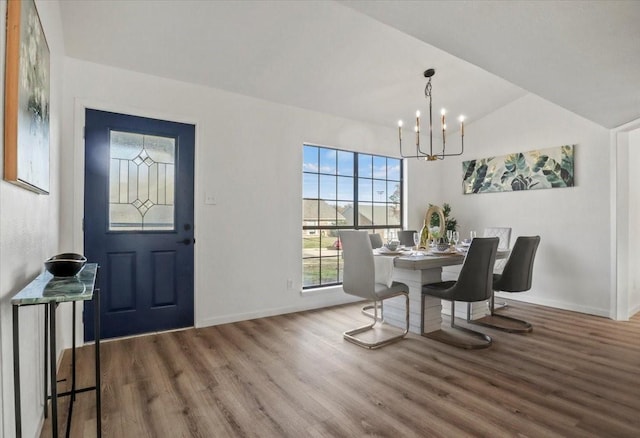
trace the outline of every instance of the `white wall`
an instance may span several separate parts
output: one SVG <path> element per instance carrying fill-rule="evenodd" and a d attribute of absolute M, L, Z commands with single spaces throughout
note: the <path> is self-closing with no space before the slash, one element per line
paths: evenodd
<path fill-rule="evenodd" d="M 636 129 L 628 134 L 628 157 L 627 166 L 629 194 L 628 192 L 629 206 L 628 237 L 628 273 L 629 277 L 628 298 L 629 317 L 640 311 L 640 269 L 637 268 L 640 266 L 640 201 L 640 178 L 637 178 L 636 171 L 640 162 L 640 129 Z"/>
<path fill-rule="evenodd" d="M 533 288 L 529 292 L 504 295 L 510 298 L 603 316 L 609 316 L 611 271 L 610 264 L 610 144 L 609 131 L 534 95 L 527 95 L 479 121 L 469 124 L 465 131 L 465 155 L 459 159 L 449 158 L 442 162 L 442 199 L 452 205 L 452 213 L 458 220 L 461 234 L 466 236 L 469 230 L 474 229 L 481 233 L 486 226 L 512 226 L 512 245 L 518 235 L 541 235 L 541 241 L 534 268 Z M 556 146 L 575 143 L 575 187 L 571 188 L 468 195 L 462 195 L 462 161 Z"/>
<path fill-rule="evenodd" d="M 77 188 L 83 184 L 83 143 L 81 132 L 84 106 L 196 123 L 196 181 L 195 185 L 196 215 L 195 232 L 196 242 L 196 325 L 203 326 L 341 303 L 350 300 L 339 287 L 326 292 L 301 293 L 301 224 L 302 220 L 301 193 L 302 146 L 304 142 L 397 156 L 396 129 L 378 127 L 208 88 L 112 68 L 68 58 L 65 65 L 64 117 L 62 183 L 65 193 L 77 193 L 62 200 L 61 242 L 65 249 L 81 250 L 82 235 L 79 224 L 82 213 L 82 197 Z M 205 205 L 205 192 L 216 197 L 217 205 Z M 294 287 L 287 290 L 287 279 L 292 279 Z"/>
<path fill-rule="evenodd" d="M 203 326 L 339 303 L 346 297 L 339 291 L 301 295 L 300 248 L 300 181 L 301 145 L 305 142 L 392 155 L 397 155 L 396 130 L 382 128 L 216 90 L 66 58 L 64 164 L 75 168 L 62 168 L 64 190 L 70 193 L 76 190 L 75 198 L 63 198 L 62 245 L 80 251 L 82 236 L 78 226 L 82 213 L 82 197 L 75 188 L 82 184 L 82 107 L 87 106 L 196 123 L 197 127 L 196 170 L 196 324 Z M 609 229 L 609 131 L 531 94 L 468 126 L 465 159 L 576 143 L 575 188 L 478 195 L 461 195 L 461 158 L 449 158 L 441 162 L 408 161 L 408 228 L 420 229 L 427 204 L 449 202 L 463 234 L 489 226 L 513 226 L 513 235 L 541 234 L 542 241 L 535 267 L 534 287 L 530 293 L 515 294 L 510 297 L 608 317 L 610 304 Z M 215 195 L 218 205 L 204 205 L 205 192 Z M 294 289 L 286 290 L 287 279 L 293 279 Z"/>
<path fill-rule="evenodd" d="M 11 297 L 26 285 L 42 271 L 44 260 L 58 252 L 59 204 L 60 195 L 59 174 L 62 78 L 63 56 L 62 25 L 57 1 L 37 1 L 37 6 L 51 53 L 50 176 L 50 195 L 39 195 L 0 180 L 0 294 L 0 335 L 2 347 L 0 351 L 1 374 L 0 383 L 0 436 L 15 437 L 13 390 L 12 317 Z M 20 313 L 20 330 L 23 436 L 32 437 L 38 435 L 43 413 L 43 323 L 43 306 L 21 308 Z M 5 59 L 6 0 L 0 2 L 1 29 L 0 58 Z M 4 92 L 4 66 L 0 72 L 0 83 Z M 64 311 L 58 311 L 59 318 L 64 318 Z"/>

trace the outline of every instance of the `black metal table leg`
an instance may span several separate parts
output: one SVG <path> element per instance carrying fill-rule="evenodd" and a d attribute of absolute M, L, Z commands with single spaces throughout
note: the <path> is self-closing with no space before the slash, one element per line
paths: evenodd
<path fill-rule="evenodd" d="M 19 323 L 18 314 L 19 306 L 13 304 L 13 355 L 14 377 L 14 399 L 15 421 L 16 437 L 21 438 L 21 411 L 20 388 L 20 372 L 19 349 Z"/>
<path fill-rule="evenodd" d="M 50 319 L 49 317 L 50 327 L 50 364 L 51 396 L 51 405 L 52 437 L 57 438 L 58 436 L 57 399 L 57 388 L 56 365 L 56 316 L 55 318 L 57 303 L 50 303 L 49 306 Z"/>
<path fill-rule="evenodd" d="M 49 311 L 49 305 L 45 303 L 44 306 L 44 371 L 44 409 L 44 419 L 48 418 L 48 366 L 48 343 L 49 341 L 48 337 Z"/>
<path fill-rule="evenodd" d="M 96 288 L 94 292 L 94 321 L 95 343 L 95 377 L 96 409 L 96 417 L 97 437 L 101 438 L 101 391 L 100 358 L 100 289 Z"/>
<path fill-rule="evenodd" d="M 76 303 L 74 300 L 72 303 L 72 370 L 70 398 L 71 398 L 69 406 L 66 428 L 66 432 L 65 437 L 68 438 L 70 437 L 71 424 L 73 411 L 74 403 L 76 399 Z"/>
<path fill-rule="evenodd" d="M 72 394 L 72 401 L 76 401 L 76 304 L 75 300 L 72 304 L 72 390 L 71 388 Z"/>

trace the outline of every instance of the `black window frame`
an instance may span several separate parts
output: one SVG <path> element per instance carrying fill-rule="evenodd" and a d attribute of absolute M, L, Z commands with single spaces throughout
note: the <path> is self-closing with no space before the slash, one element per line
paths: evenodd
<path fill-rule="evenodd" d="M 302 251 L 305 247 L 304 234 L 313 231 L 320 237 L 319 245 L 321 246 L 323 232 L 336 234 L 342 230 L 365 230 L 371 232 L 390 230 L 402 230 L 404 224 L 403 219 L 405 207 L 403 185 L 404 180 L 403 159 L 395 157 L 363 152 L 352 151 L 308 143 L 304 143 L 303 148 L 302 191 L 303 213 L 302 228 L 303 236 Z M 335 254 L 322 256 L 322 248 L 318 256 L 302 256 L 302 272 L 303 276 L 302 287 L 303 291 L 333 286 L 342 284 L 342 277 L 341 266 L 342 252 L 339 247 Z M 338 192 L 338 177 L 346 177 L 339 173 L 338 157 L 340 153 L 352 154 L 353 160 L 353 174 L 345 176 L 353 179 L 353 194 L 351 204 L 353 215 L 351 224 L 338 225 L 338 213 L 334 225 L 321 224 L 322 219 L 320 209 L 320 203 L 324 201 L 334 202 L 336 206 L 345 201 L 340 199 Z M 321 198 L 320 176 L 336 177 L 336 194 L 334 199 Z M 334 173 L 324 173 L 320 167 L 322 150 L 336 151 L 336 169 Z M 318 284 L 306 284 L 305 269 L 305 261 L 314 259 L 319 260 Z M 314 171 L 304 170 L 306 147 L 318 148 L 318 169 Z M 332 266 L 337 266 L 336 281 L 323 282 L 322 267 L 322 259 L 332 259 Z M 308 201 L 318 202 L 318 214 L 315 225 L 305 225 L 305 204 Z M 318 177 L 317 185 L 318 189 L 316 198 L 305 198 L 305 175 L 313 175 Z M 372 206 L 372 224 L 360 224 L 360 204 L 365 202 Z M 361 181 L 370 181 L 372 189 L 372 196 L 371 200 L 364 201 L 360 199 L 359 188 Z M 384 202 L 374 201 L 375 181 L 384 181 L 387 195 Z M 360 176 L 360 157 L 371 157 L 371 166 L 372 174 L 368 176 Z M 387 215 L 385 219 L 386 225 L 376 224 L 375 206 L 384 206 Z M 375 175 L 374 163 L 376 158 L 385 160 L 385 177 L 381 178 Z M 397 224 L 389 224 L 389 207 L 397 204 L 399 209 L 399 219 Z M 397 161 L 399 166 L 398 179 L 390 179 L 388 159 Z M 397 184 L 399 199 L 397 203 L 389 200 L 389 183 Z"/>

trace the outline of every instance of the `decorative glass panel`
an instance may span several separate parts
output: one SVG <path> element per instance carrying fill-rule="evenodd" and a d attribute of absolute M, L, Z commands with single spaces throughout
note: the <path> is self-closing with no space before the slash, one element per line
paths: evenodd
<path fill-rule="evenodd" d="M 171 138 L 116 131 L 111 131 L 110 136 L 109 227 L 109 231 L 145 231 L 174 230 L 175 140 Z"/>

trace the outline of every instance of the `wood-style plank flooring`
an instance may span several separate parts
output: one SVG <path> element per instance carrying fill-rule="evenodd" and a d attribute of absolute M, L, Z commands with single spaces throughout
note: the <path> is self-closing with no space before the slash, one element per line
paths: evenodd
<path fill-rule="evenodd" d="M 192 329 L 102 343 L 103 401 L 103 437 L 364 437 L 640 437 L 640 313 L 628 323 L 511 301 L 504 313 L 533 323 L 534 331 L 526 335 L 510 334 L 478 326 L 474 327 L 493 336 L 495 344 L 487 350 L 464 351 L 412 334 L 402 341 L 371 352 L 344 341 L 340 333 L 367 321 L 356 304 L 198 329 Z M 95 397 L 91 392 L 78 395 L 73 417 L 72 437 L 95 437 Z M 86 346 L 78 350 L 80 387 L 93 384 L 93 346 Z M 70 354 L 66 351 L 59 378 L 69 378 Z M 41 437 L 50 437 L 50 420 L 46 421 Z M 60 434 L 64 436 L 64 414 L 60 414 Z M 66 401 L 60 403 L 60 411 L 66 411 Z"/>

